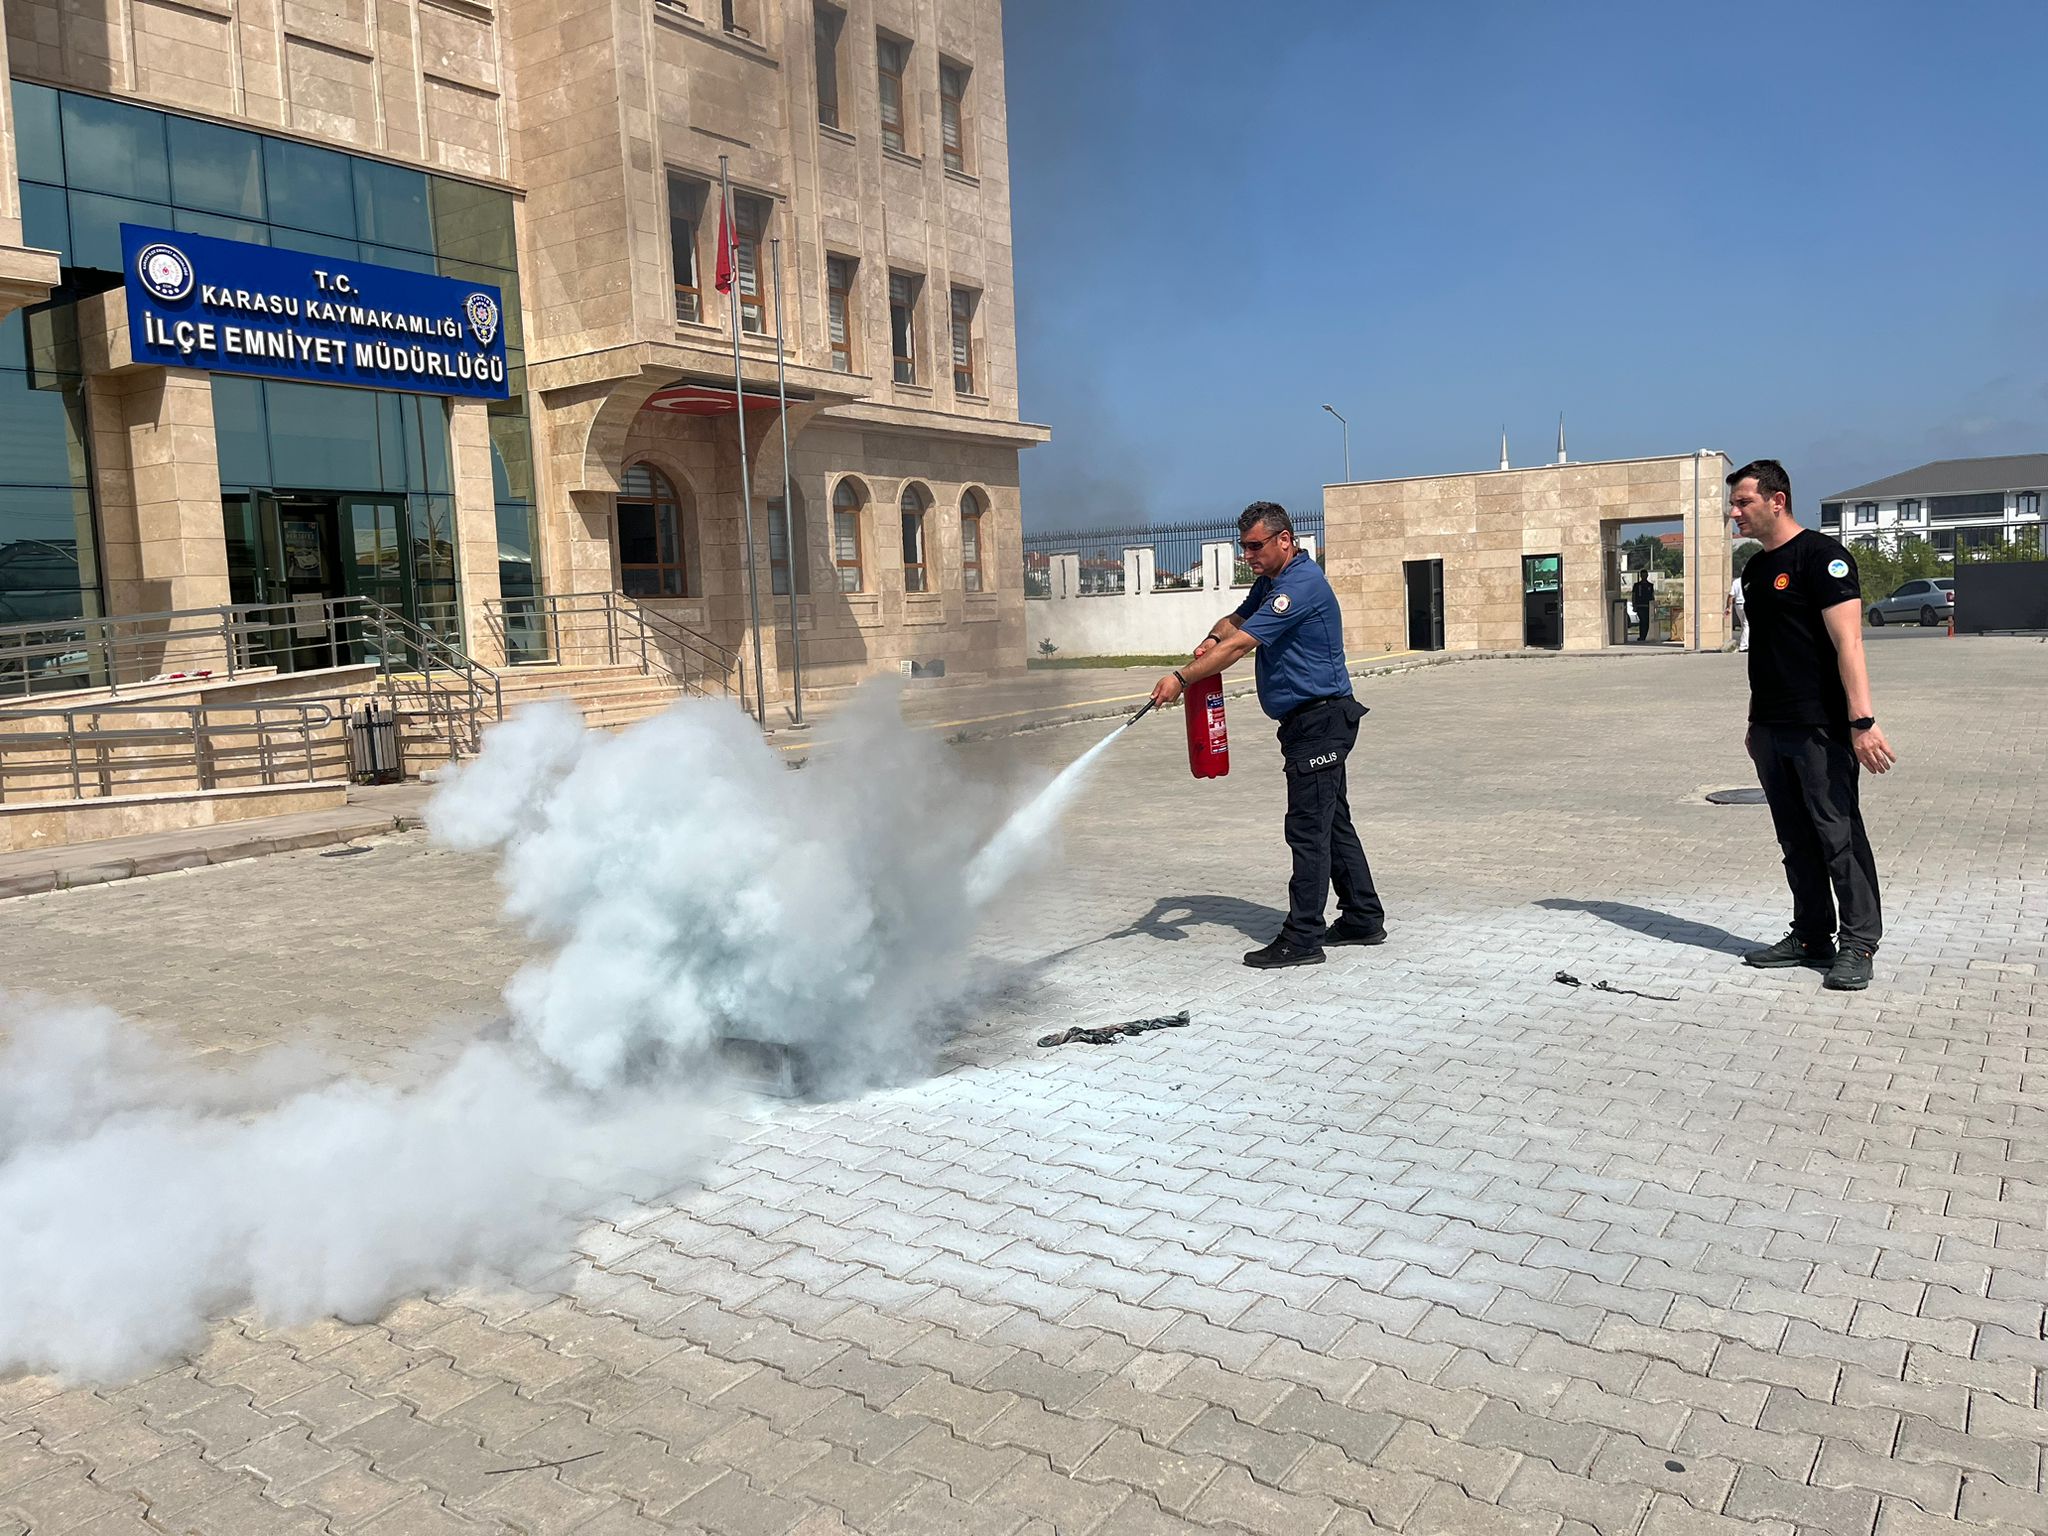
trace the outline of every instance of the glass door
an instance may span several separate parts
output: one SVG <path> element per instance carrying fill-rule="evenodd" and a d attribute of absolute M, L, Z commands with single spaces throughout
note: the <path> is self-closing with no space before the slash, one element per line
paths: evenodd
<path fill-rule="evenodd" d="M 331 497 L 285 493 L 274 495 L 256 494 L 255 501 L 259 531 L 274 576 L 263 602 L 272 605 L 263 615 L 277 664 L 286 670 L 299 671 L 342 664 L 347 636 L 336 624 L 331 600 L 341 595 L 341 564 Z"/>
<path fill-rule="evenodd" d="M 1562 595 L 1561 556 L 1556 554 L 1523 556 L 1524 620 L 1524 646 L 1532 648 L 1562 649 L 1564 635 Z"/>
<path fill-rule="evenodd" d="M 410 540 L 410 523 L 405 498 L 398 496 L 343 496 L 339 502 L 341 562 L 346 593 L 411 621 L 415 617 Z M 384 639 L 373 621 L 358 623 L 360 659 L 366 663 L 382 660 Z M 409 660 L 409 652 L 396 634 L 387 636 L 394 659 Z"/>

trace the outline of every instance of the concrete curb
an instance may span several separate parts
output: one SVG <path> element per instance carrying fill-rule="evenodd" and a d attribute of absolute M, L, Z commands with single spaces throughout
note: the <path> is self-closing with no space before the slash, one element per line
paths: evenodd
<path fill-rule="evenodd" d="M 96 863 L 0 877 L 0 900 L 105 884 L 118 881 L 356 841 L 362 838 L 423 828 L 424 818 L 412 812 L 394 815 L 370 817 L 346 825 L 259 836 L 217 846 L 171 850 L 129 858 L 116 858 Z"/>

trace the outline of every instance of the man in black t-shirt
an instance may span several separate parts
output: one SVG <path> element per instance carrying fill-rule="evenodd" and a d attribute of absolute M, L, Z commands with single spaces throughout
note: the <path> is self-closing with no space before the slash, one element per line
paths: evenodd
<path fill-rule="evenodd" d="M 1655 589 L 1646 568 L 1638 577 L 1631 590 L 1631 599 L 1638 626 L 1637 643 L 1646 643 L 1655 599 Z"/>
<path fill-rule="evenodd" d="M 1758 967 L 1825 966 L 1827 988 L 1858 991 L 1869 985 L 1882 924 L 1875 862 L 1859 810 L 1858 767 L 1883 774 L 1897 761 L 1874 717 L 1862 643 L 1860 587 L 1853 557 L 1839 541 L 1800 525 L 1790 510 L 1789 476 L 1776 460 L 1753 461 L 1728 477 L 1733 518 L 1741 535 L 1762 543 L 1740 576 L 1750 628 L 1748 670 L 1751 698 L 1746 746 L 1757 766 L 1783 856 L 1793 900 L 1792 930 L 1775 945 L 1744 955 L 1745 963 Z"/>

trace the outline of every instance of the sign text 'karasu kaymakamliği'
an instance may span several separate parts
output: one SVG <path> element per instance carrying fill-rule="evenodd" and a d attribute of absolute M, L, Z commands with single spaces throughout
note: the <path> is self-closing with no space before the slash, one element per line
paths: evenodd
<path fill-rule="evenodd" d="M 283 379 L 444 395 L 505 398 L 509 393 L 501 295 L 495 286 L 253 244 L 123 224 L 122 237 L 132 356 L 139 362 Z"/>

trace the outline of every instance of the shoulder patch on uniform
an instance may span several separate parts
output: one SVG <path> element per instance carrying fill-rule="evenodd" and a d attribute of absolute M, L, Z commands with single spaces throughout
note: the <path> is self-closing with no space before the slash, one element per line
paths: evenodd
<path fill-rule="evenodd" d="M 1291 599 L 1287 593 L 1280 593 L 1271 600 L 1275 612 L 1285 614 L 1291 607 Z"/>
<path fill-rule="evenodd" d="M 1829 576 L 1837 578 L 1844 578 L 1848 575 L 1849 567 L 1845 560 L 1838 558 L 1829 562 L 1827 569 Z"/>
<path fill-rule="evenodd" d="M 1791 583 L 1790 574 L 1781 572 L 1773 579 L 1773 585 L 1776 590 L 1783 591 L 1788 589 Z"/>

